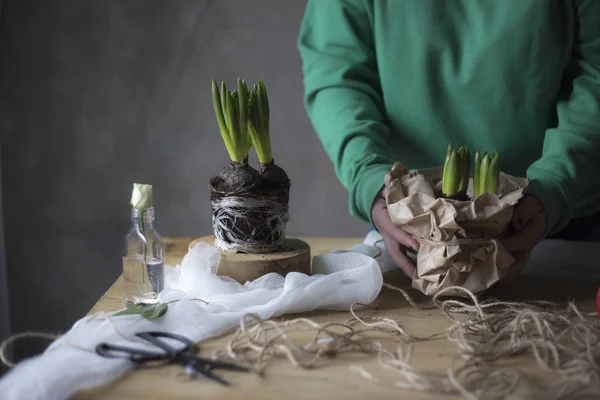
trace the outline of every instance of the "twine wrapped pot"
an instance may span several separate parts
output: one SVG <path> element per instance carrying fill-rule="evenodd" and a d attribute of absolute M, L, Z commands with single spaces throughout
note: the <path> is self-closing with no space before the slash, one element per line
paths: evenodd
<path fill-rule="evenodd" d="M 441 290 L 453 286 L 460 286 L 474 293 L 482 292 L 500 280 L 514 261 L 514 257 L 498 242 L 507 231 L 515 205 L 522 196 L 528 184 L 527 180 L 500 173 L 498 194 L 484 194 L 472 201 L 460 201 L 441 198 L 441 181 L 443 166 L 421 170 L 407 170 L 401 163 L 396 163 L 386 176 L 384 192 L 390 217 L 394 224 L 413 236 L 420 244 L 417 259 L 416 271 L 411 285 L 427 295 L 434 295 Z M 471 177 L 467 193 L 472 199 L 472 179 Z M 461 291 L 449 295 L 464 296 Z"/>
<path fill-rule="evenodd" d="M 211 187 L 212 224 L 215 241 L 215 245 L 218 249 L 232 253 L 270 253 L 285 248 L 286 226 L 289 219 L 289 189 L 265 190 L 250 192 L 223 193 Z"/>

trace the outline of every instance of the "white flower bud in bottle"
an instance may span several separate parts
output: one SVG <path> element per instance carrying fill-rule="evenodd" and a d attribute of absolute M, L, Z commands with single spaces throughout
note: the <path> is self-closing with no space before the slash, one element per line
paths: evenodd
<path fill-rule="evenodd" d="M 131 199 L 131 218 L 132 224 L 126 238 L 126 248 L 123 260 L 123 280 L 124 302 L 126 307 L 138 303 L 145 303 L 149 304 L 156 303 L 158 294 L 164 289 L 164 245 L 161 237 L 154 227 L 154 209 L 152 203 L 152 186 L 134 183 Z"/>

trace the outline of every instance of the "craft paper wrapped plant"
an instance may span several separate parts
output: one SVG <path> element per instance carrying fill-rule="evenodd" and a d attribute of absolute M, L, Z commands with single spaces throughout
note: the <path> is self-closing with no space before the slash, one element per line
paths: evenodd
<path fill-rule="evenodd" d="M 477 152 L 474 157 L 473 178 L 469 177 L 469 150 L 464 146 L 455 151 L 450 144 L 444 166 L 421 170 L 408 170 L 400 163 L 396 163 L 385 179 L 385 195 L 389 214 L 393 223 L 413 236 L 420 244 L 417 256 L 417 264 L 412 286 L 427 295 L 434 295 L 444 288 L 459 286 L 476 293 L 484 291 L 500 280 L 515 259 L 499 242 L 508 230 L 514 207 L 529 184 L 527 180 L 500 172 L 499 155 L 496 151 L 492 157 L 485 153 Z M 462 292 L 456 292 L 455 296 L 462 296 Z"/>
<path fill-rule="evenodd" d="M 250 91 L 247 87 L 245 81 L 238 79 L 236 89 L 229 91 L 223 81 L 220 92 L 216 82 L 212 80 L 212 99 L 217 122 L 231 161 L 218 175 L 211 178 L 210 183 L 213 230 L 216 247 L 227 252 L 268 253 L 280 250 L 284 246 L 286 225 L 288 220 L 290 181 L 284 169 L 274 163 L 271 149 L 269 116 L 269 102 L 265 85 L 259 80 Z M 259 160 L 260 172 L 248 164 L 248 154 L 253 145 Z"/>

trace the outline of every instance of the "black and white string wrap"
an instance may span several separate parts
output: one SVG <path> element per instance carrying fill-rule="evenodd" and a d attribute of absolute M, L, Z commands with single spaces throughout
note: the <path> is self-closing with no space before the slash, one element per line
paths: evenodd
<path fill-rule="evenodd" d="M 286 225 L 289 219 L 289 214 L 287 201 L 282 201 L 281 193 L 264 194 L 258 195 L 227 195 L 212 199 L 211 203 L 213 212 L 212 220 L 214 236 L 214 244 L 218 249 L 233 253 L 243 252 L 248 253 L 268 253 L 279 250 L 284 247 Z"/>

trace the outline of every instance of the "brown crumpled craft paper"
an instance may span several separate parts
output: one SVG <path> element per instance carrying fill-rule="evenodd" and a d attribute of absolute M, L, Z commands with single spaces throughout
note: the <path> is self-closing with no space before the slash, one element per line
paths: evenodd
<path fill-rule="evenodd" d="M 416 272 L 411 285 L 427 295 L 434 295 L 441 290 L 453 286 L 459 286 L 467 289 L 474 293 L 479 293 L 487 289 L 500 280 L 514 260 L 512 256 L 499 242 L 509 226 L 514 206 L 522 196 L 528 184 L 527 179 L 517 178 L 504 173 L 500 173 L 498 194 L 485 194 L 473 201 L 461 201 L 438 198 L 441 193 L 441 180 L 443 167 L 420 170 L 407 170 L 401 163 L 396 163 L 386 176 L 384 193 L 392 222 L 410 234 L 419 242 L 420 246 L 417 256 Z M 468 194 L 472 198 L 472 177 L 468 189 Z M 464 296 L 463 292 L 455 292 L 455 296 Z"/>

